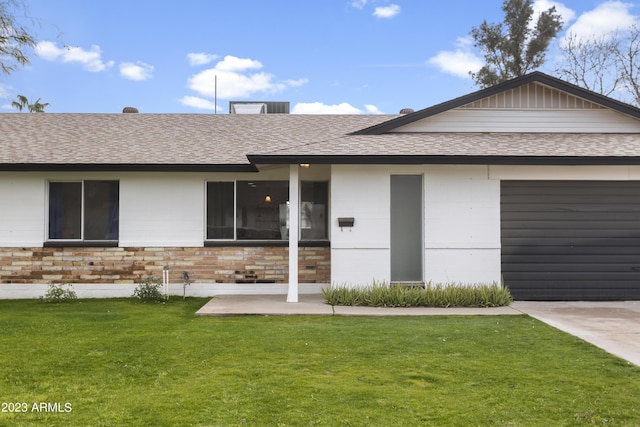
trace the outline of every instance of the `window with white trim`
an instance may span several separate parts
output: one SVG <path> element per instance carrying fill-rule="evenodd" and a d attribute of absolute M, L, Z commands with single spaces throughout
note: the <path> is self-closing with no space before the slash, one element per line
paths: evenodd
<path fill-rule="evenodd" d="M 119 232 L 119 181 L 83 181 L 67 182 L 53 181 L 49 183 L 48 239 L 54 241 L 117 241 Z"/>
<path fill-rule="evenodd" d="M 289 240 L 289 181 L 212 181 L 207 183 L 206 205 L 207 209 L 206 240 Z M 300 234 L 302 240 L 328 240 L 327 224 L 328 210 L 328 181 L 301 181 Z"/>

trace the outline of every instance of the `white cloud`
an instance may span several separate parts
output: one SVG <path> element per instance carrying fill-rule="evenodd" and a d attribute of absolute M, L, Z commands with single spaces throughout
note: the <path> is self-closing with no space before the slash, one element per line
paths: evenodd
<path fill-rule="evenodd" d="M 12 110 L 17 111 L 14 109 L 16 108 L 11 105 L 10 101 L 11 95 L 9 94 L 15 90 L 12 86 L 8 85 L 5 85 L 0 82 L 0 100 L 6 100 L 7 103 L 3 104 L 0 104 L 0 110 Z"/>
<path fill-rule="evenodd" d="M 367 0 L 356 0 L 351 3 L 353 7 L 354 7 L 358 9 L 363 9 L 367 2 Z"/>
<path fill-rule="evenodd" d="M 200 72 L 188 79 L 188 87 L 202 97 L 214 98 L 217 85 L 217 96 L 222 99 L 247 98 L 257 93 L 278 93 L 289 87 L 304 85 L 308 80 L 304 78 L 296 80 L 286 80 L 282 82 L 274 82 L 274 75 L 264 72 L 251 72 L 260 69 L 264 66 L 259 61 L 246 58 L 239 58 L 228 55 L 218 62 L 214 67 Z"/>
<path fill-rule="evenodd" d="M 306 78 L 296 79 L 298 80 L 289 79 L 284 81 L 286 85 L 293 87 L 297 87 L 302 86 L 308 83 L 309 80 Z"/>
<path fill-rule="evenodd" d="M 373 15 L 379 18 L 391 18 L 395 16 L 400 13 L 400 6 L 396 4 L 390 4 L 392 5 L 381 7 L 376 7 L 374 11 Z"/>
<path fill-rule="evenodd" d="M 384 114 L 384 112 L 380 111 L 375 105 L 369 104 L 365 104 L 364 106 L 367 113 L 369 114 L 373 114 L 377 115 Z"/>
<path fill-rule="evenodd" d="M 477 72 L 483 65 L 482 59 L 474 54 L 470 49 L 471 45 L 471 39 L 466 38 L 458 38 L 456 43 L 457 47 L 455 51 L 441 51 L 433 57 L 428 60 L 428 63 L 437 67 L 443 72 L 465 78 L 470 78 L 469 72 Z"/>
<path fill-rule="evenodd" d="M 535 0 L 533 4 L 534 18 L 532 21 L 532 25 L 535 25 L 537 18 L 541 13 L 546 11 L 555 6 L 557 13 L 561 16 L 563 24 L 566 27 L 567 24 L 575 19 L 576 15 L 575 11 L 569 8 L 562 3 L 557 1 L 551 0 Z"/>
<path fill-rule="evenodd" d="M 634 16 L 629 12 L 633 4 L 616 1 L 607 1 L 599 5 L 593 10 L 586 12 L 579 16 L 575 23 L 567 29 L 567 35 L 571 34 L 579 39 L 594 38 L 599 38 L 611 34 L 617 30 L 621 29 L 625 29 L 638 22 L 638 17 Z"/>
<path fill-rule="evenodd" d="M 216 64 L 215 68 L 221 71 L 236 72 L 240 72 L 252 69 L 260 69 L 264 66 L 258 61 L 247 58 L 238 58 L 230 55 L 226 55 L 224 59 Z"/>
<path fill-rule="evenodd" d="M 188 61 L 191 66 L 205 65 L 219 58 L 219 56 L 215 54 L 199 53 L 191 53 L 187 54 Z"/>
<path fill-rule="evenodd" d="M 1 83 L 0 84 L 0 99 L 4 99 L 8 100 L 9 98 L 9 94 L 6 87 Z M 12 108 L 11 104 L 9 103 L 5 103 L 7 104 L 0 104 L 0 110 L 11 110 Z"/>
<path fill-rule="evenodd" d="M 352 106 L 348 103 L 344 102 L 339 104 L 329 105 L 318 102 L 311 103 L 297 103 L 293 108 L 291 112 L 293 114 L 369 114 L 384 114 L 379 111 L 377 107 L 373 105 L 367 104 L 364 111 Z"/>
<path fill-rule="evenodd" d="M 141 81 L 149 79 L 153 77 L 153 73 L 154 67 L 141 61 L 137 61 L 136 63 L 132 63 L 128 62 L 121 63 L 119 67 L 121 76 L 127 79 L 137 81 Z"/>
<path fill-rule="evenodd" d="M 191 96 L 184 96 L 180 101 L 183 105 L 200 109 L 215 111 L 216 107 L 215 103 L 209 100 L 203 98 Z M 217 110 L 221 110 L 219 107 Z"/>
<path fill-rule="evenodd" d="M 217 96 L 224 99 L 239 98 L 246 98 L 255 93 L 262 92 L 278 92 L 284 89 L 285 85 L 281 83 L 273 83 L 273 75 L 264 72 L 249 75 L 245 75 L 238 73 L 224 71 L 213 68 L 201 72 L 190 78 L 188 84 L 189 88 L 203 96 L 214 97 L 217 84 Z"/>
<path fill-rule="evenodd" d="M 85 50 L 79 47 L 66 47 L 58 48 L 56 43 L 48 41 L 41 41 L 36 46 L 35 51 L 38 56 L 49 61 L 60 61 L 64 63 L 80 63 L 86 71 L 97 72 L 103 71 L 113 66 L 115 62 L 111 61 L 104 62 L 101 57 L 102 51 L 98 45 L 92 45 L 90 50 Z"/>

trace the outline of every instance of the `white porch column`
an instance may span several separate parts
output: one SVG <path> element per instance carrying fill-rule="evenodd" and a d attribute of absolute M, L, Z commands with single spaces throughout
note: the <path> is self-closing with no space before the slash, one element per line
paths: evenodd
<path fill-rule="evenodd" d="M 300 204 L 299 195 L 299 166 L 293 163 L 290 167 L 289 196 L 289 274 L 287 302 L 298 303 L 298 250 L 299 228 L 299 208 Z"/>

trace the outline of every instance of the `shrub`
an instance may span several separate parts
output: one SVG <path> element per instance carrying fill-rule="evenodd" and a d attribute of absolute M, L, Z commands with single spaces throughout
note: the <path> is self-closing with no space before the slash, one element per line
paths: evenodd
<path fill-rule="evenodd" d="M 329 304 L 333 305 L 356 306 L 392 307 L 495 307 L 508 305 L 514 300 L 506 287 L 496 284 L 427 284 L 424 288 L 415 286 L 391 285 L 384 282 L 380 283 L 375 282 L 371 285 L 363 288 L 352 288 L 344 286 L 335 287 L 328 289 L 323 289 L 323 294 Z"/>
<path fill-rule="evenodd" d="M 136 287 L 134 291 L 132 296 L 139 299 L 143 301 L 158 301 L 165 300 L 166 296 L 162 293 L 161 288 L 162 284 L 161 280 L 156 278 L 152 276 L 149 276 L 141 283 Z"/>
<path fill-rule="evenodd" d="M 47 303 L 58 303 L 67 302 L 78 298 L 71 284 L 65 283 L 59 285 L 53 284 L 49 284 L 47 291 L 41 299 Z"/>

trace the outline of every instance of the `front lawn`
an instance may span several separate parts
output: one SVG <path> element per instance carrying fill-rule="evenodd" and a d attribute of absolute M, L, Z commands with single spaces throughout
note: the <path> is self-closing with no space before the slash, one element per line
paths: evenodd
<path fill-rule="evenodd" d="M 194 312 L 208 300 L 192 298 L 165 303 L 142 303 L 132 300 L 80 300 L 62 304 L 47 304 L 37 301 L 0 301 L 0 402 L 0 425 L 37 426 L 91 425 L 96 426 L 232 426 L 236 425 L 323 426 L 497 425 L 502 426 L 595 425 L 640 426 L 640 369 L 527 316 L 505 316 L 397 318 L 275 316 L 223 317 L 195 317 Z"/>

